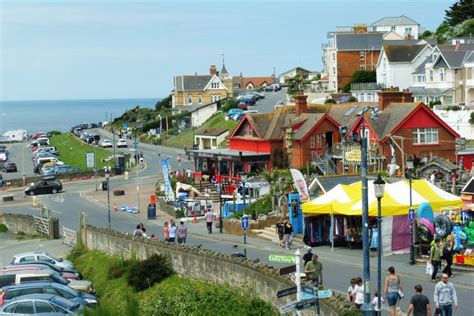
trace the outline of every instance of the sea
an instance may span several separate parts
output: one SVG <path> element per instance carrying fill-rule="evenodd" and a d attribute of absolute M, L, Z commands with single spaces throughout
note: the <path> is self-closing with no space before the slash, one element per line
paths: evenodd
<path fill-rule="evenodd" d="M 78 100 L 49 100 L 27 101 L 0 101 L 0 134 L 10 130 L 26 130 L 29 135 L 39 132 L 47 132 L 52 130 L 63 131 L 69 131 L 71 127 L 83 123 L 96 123 L 106 121 L 110 121 L 111 117 L 116 118 L 120 116 L 125 112 L 138 106 L 146 108 L 153 108 L 161 98 L 146 98 L 142 99 L 96 99 L 88 100 L 84 99 Z"/>

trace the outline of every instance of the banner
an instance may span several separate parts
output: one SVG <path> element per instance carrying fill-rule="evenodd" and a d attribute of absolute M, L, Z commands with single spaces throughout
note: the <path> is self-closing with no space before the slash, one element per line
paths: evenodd
<path fill-rule="evenodd" d="M 299 170 L 295 169 L 290 169 L 291 174 L 295 185 L 299 193 L 301 202 L 304 203 L 309 201 L 309 194 L 306 182 L 303 175 Z"/>
<path fill-rule="evenodd" d="M 170 182 L 169 165 L 169 159 L 162 159 L 161 162 L 163 178 L 164 178 L 164 182 L 165 196 L 170 200 L 174 200 L 174 196 L 172 190 Z"/>

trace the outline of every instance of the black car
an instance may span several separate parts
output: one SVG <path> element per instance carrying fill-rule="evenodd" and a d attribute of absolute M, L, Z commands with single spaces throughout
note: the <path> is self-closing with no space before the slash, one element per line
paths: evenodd
<path fill-rule="evenodd" d="M 46 194 L 52 193 L 55 194 L 61 191 L 62 189 L 62 183 L 55 177 L 44 177 L 39 182 L 33 183 L 26 189 L 25 190 L 25 194 L 33 196 L 33 195 Z"/>
<path fill-rule="evenodd" d="M 0 170 L 4 172 L 17 172 L 17 166 L 14 162 L 6 161 L 2 161 L 4 162 L 0 162 Z"/>

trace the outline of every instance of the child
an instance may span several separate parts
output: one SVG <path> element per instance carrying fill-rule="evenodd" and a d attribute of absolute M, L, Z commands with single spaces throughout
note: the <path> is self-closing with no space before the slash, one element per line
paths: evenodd
<path fill-rule="evenodd" d="M 381 307 L 379 310 L 378 305 L 378 292 L 376 289 L 374 292 L 374 297 L 372 301 L 372 305 L 374 306 L 374 310 L 377 311 L 381 311 L 383 309 L 383 305 L 384 301 L 383 297 L 381 297 Z"/>

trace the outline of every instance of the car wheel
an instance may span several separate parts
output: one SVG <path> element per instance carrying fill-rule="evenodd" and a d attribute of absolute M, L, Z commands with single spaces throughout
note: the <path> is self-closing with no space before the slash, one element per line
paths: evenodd
<path fill-rule="evenodd" d="M 447 236 L 451 233 L 452 229 L 452 224 L 450 220 L 447 216 L 443 215 L 440 215 L 435 218 L 435 224 L 434 222 L 436 236 L 440 238 L 443 238 Z"/>
<path fill-rule="evenodd" d="M 55 194 L 59 191 L 55 188 L 53 188 L 52 191 L 53 194 Z"/>
<path fill-rule="evenodd" d="M 30 196 L 34 196 L 35 195 L 34 191 L 30 191 L 29 194 Z"/>

